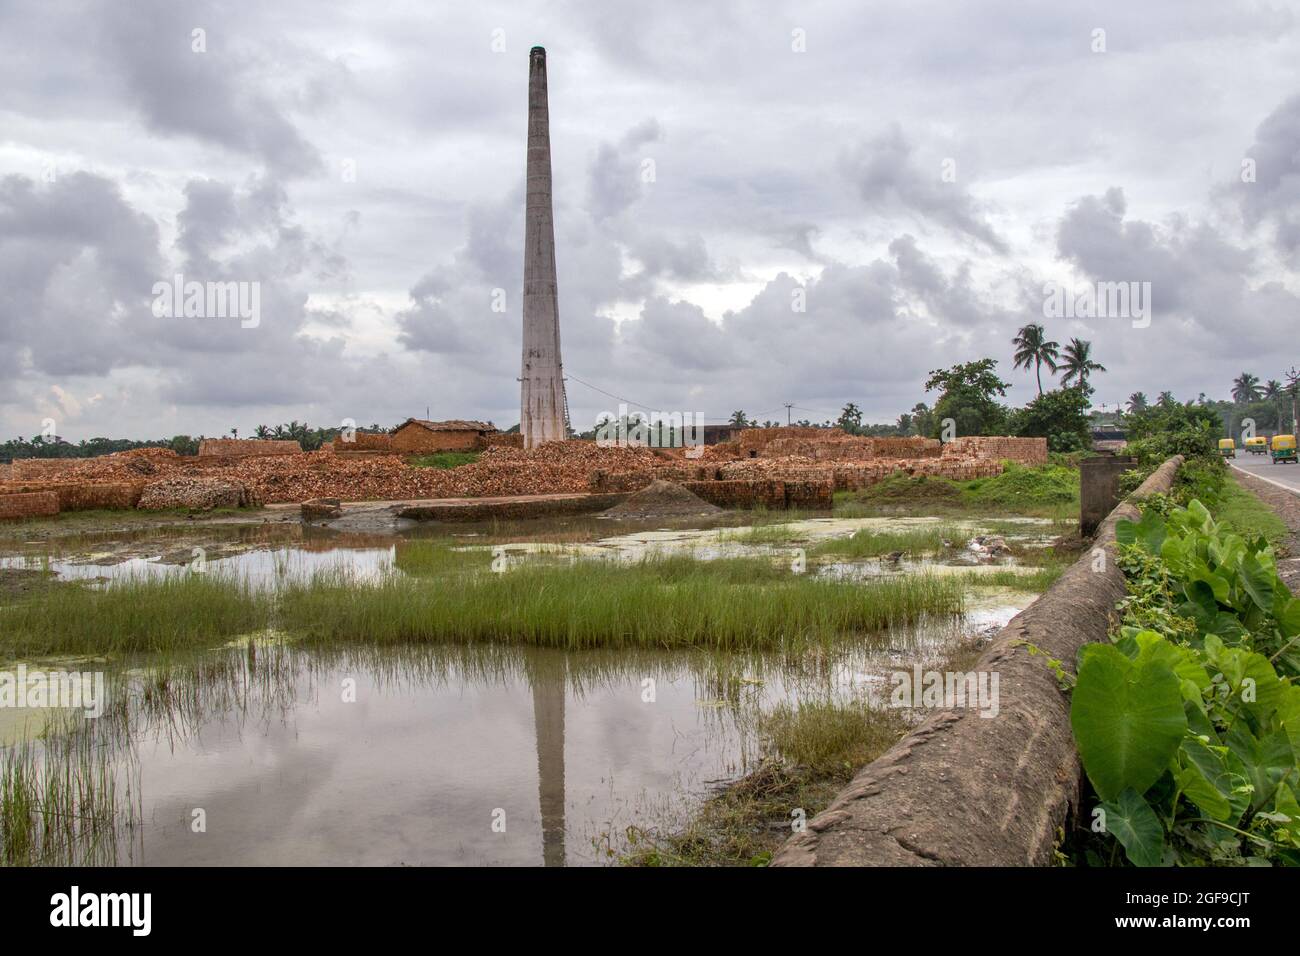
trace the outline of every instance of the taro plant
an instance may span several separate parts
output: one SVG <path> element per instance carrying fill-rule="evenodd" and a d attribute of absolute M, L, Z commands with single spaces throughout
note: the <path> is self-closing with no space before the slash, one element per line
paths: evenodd
<path fill-rule="evenodd" d="M 1300 865 L 1300 690 L 1291 680 L 1300 670 L 1300 603 L 1277 576 L 1272 553 L 1263 540 L 1248 541 L 1221 528 L 1197 500 L 1182 508 L 1146 511 L 1140 522 L 1119 523 L 1120 563 L 1127 576 L 1129 595 L 1121 605 L 1123 621 L 1112 643 L 1082 648 L 1071 706 L 1071 721 L 1083 766 L 1100 802 L 1088 821 L 1093 835 L 1083 853 L 1090 864 L 1121 863 L 1121 855 L 1134 865 Z"/>

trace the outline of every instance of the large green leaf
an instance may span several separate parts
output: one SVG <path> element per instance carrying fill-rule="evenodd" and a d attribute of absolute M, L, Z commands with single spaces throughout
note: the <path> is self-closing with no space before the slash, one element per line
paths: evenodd
<path fill-rule="evenodd" d="M 1225 734 L 1225 742 L 1230 750 L 1243 764 L 1247 778 L 1254 789 L 1251 801 L 1252 808 L 1257 810 L 1271 803 L 1281 780 L 1295 769 L 1296 760 L 1286 731 L 1281 729 L 1267 735 L 1262 739 L 1255 737 L 1244 723 L 1238 722 Z"/>
<path fill-rule="evenodd" d="M 1102 805 L 1105 812 L 1106 829 L 1124 846 L 1128 859 L 1137 867 L 1152 867 L 1162 865 L 1166 837 L 1163 828 L 1156 814 L 1143 798 L 1131 788 L 1125 788 L 1114 801 L 1104 801 Z"/>
<path fill-rule="evenodd" d="M 1166 661 L 1150 658 L 1135 663 L 1111 645 L 1099 644 L 1084 647 L 1071 704 L 1071 723 L 1084 767 L 1098 794 L 1105 800 L 1115 800 L 1127 787 L 1142 794 L 1161 776 L 1177 749 L 1187 726 L 1178 676 Z"/>
<path fill-rule="evenodd" d="M 1227 821 L 1234 818 L 1233 809 L 1228 799 L 1202 771 L 1195 763 L 1190 761 L 1177 772 L 1176 783 L 1189 800 L 1208 816 L 1216 820 Z"/>
<path fill-rule="evenodd" d="M 1250 555 L 1246 555 L 1241 559 L 1239 579 L 1243 588 L 1259 608 L 1270 613 L 1273 606 L 1275 588 L 1278 579 L 1271 569 L 1263 566 Z"/>

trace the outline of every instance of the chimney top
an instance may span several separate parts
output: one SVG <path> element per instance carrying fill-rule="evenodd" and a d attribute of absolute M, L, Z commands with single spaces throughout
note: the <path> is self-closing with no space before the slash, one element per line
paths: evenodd
<path fill-rule="evenodd" d="M 539 56 L 544 58 L 546 54 L 544 46 L 533 46 L 530 51 L 530 56 L 536 57 Z"/>

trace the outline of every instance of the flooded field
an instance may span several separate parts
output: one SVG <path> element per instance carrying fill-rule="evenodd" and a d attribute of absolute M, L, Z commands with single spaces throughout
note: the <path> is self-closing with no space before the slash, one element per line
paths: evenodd
<path fill-rule="evenodd" d="M 7 655 L 0 668 L 88 670 L 105 673 L 110 703 L 98 721 L 52 711 L 0 710 L 6 778 L 72 775 L 98 781 L 96 824 L 42 845 L 43 861 L 127 864 L 510 864 L 593 865 L 619 861 L 631 831 L 680 826 L 710 794 L 752 770 L 769 752 L 761 718 L 779 704 L 828 701 L 886 706 L 889 674 L 916 664 L 938 665 L 1001 625 L 1035 598 L 1032 590 L 989 584 L 968 587 L 957 613 L 921 614 L 903 624 L 775 649 L 723 647 L 592 647 L 579 650 L 493 643 L 373 641 L 363 632 L 345 644 L 300 641 L 279 626 L 187 652 Z M 1052 523 L 1025 518 L 990 521 L 819 518 L 743 527 L 649 527 L 579 519 L 548 525 L 440 528 L 438 560 L 493 560 L 506 572 L 560 562 L 560 573 L 579 573 L 585 562 L 622 567 L 669 556 L 714 565 L 761 558 L 789 578 L 791 562 L 807 561 L 806 577 L 861 590 L 866 579 L 1029 571 L 1021 566 L 1053 539 Z M 48 581 L 89 582 L 95 591 L 191 574 L 242 581 L 275 604 L 318 587 L 322 575 L 340 575 L 352 588 L 404 578 L 425 589 L 457 588 L 457 580 L 425 567 L 432 532 L 365 536 L 278 527 L 14 545 L 0 558 L 0 574 L 40 571 Z M 936 551 L 879 549 L 897 540 L 938 543 Z M 1 622 L 20 611 L 0 605 Z"/>

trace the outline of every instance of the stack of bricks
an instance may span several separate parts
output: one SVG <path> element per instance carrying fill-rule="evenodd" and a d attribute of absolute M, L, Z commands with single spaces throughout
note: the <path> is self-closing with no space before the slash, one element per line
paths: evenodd
<path fill-rule="evenodd" d="M 59 514 L 59 504 L 58 497 L 54 492 L 42 492 L 7 494 L 0 494 L 0 519 L 15 519 L 53 516 Z"/>
<path fill-rule="evenodd" d="M 0 498 L 6 498 L 46 493 L 53 494 L 58 504 L 58 511 L 113 509 L 132 509 L 138 503 L 143 487 L 144 481 L 91 482 L 85 481 L 58 480 L 54 481 L 13 481 L 0 483 Z"/>
<path fill-rule="evenodd" d="M 938 458 L 943 448 L 938 440 L 918 437 L 873 437 L 853 436 L 833 430 L 822 430 L 823 435 L 813 438 L 778 438 L 770 442 L 763 448 L 761 456 L 766 458 L 797 457 L 837 461 L 861 461 L 885 459 Z"/>
<path fill-rule="evenodd" d="M 1000 461 L 1007 460 L 1026 465 L 1039 465 L 1046 464 L 1048 457 L 1047 439 L 1041 437 L 1025 438 L 998 436 L 973 436 L 955 438 L 943 446 L 943 457 L 971 456 L 976 458 Z"/>
<path fill-rule="evenodd" d="M 10 479 L 16 481 L 53 479 L 68 473 L 84 463 L 85 459 L 66 458 L 15 459 L 10 468 Z"/>
<path fill-rule="evenodd" d="M 275 455 L 296 455 L 304 453 L 301 445 L 295 440 L 232 439 L 205 439 L 201 441 L 198 454 L 201 458 L 219 457 L 224 458 L 236 458 Z"/>
<path fill-rule="evenodd" d="M 338 454 L 355 455 L 395 454 L 391 441 L 391 434 L 384 432 L 370 432 L 354 431 L 350 440 L 346 440 L 341 436 L 322 446 L 321 451 Z"/>

